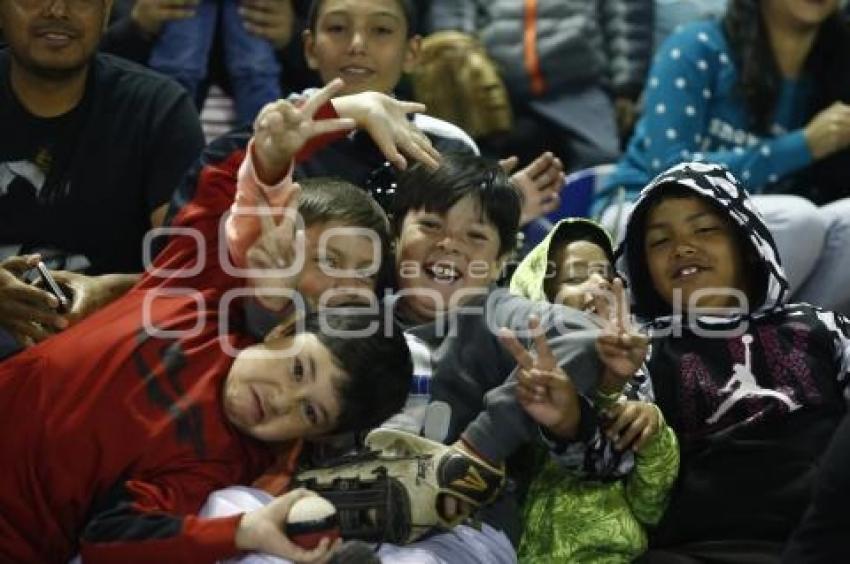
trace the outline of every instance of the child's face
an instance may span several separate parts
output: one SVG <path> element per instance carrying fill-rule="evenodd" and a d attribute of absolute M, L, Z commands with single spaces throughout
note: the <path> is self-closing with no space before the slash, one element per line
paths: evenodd
<path fill-rule="evenodd" d="M 341 411 L 338 388 L 348 377 L 335 363 L 332 354 L 312 333 L 303 333 L 296 336 L 277 336 L 240 352 L 233 364 L 224 384 L 223 397 L 223 409 L 229 421 L 242 432 L 265 442 L 283 441 L 300 437 L 310 437 L 328 433 L 334 429 Z M 289 350 L 298 351 L 293 355 L 283 354 Z"/>
<path fill-rule="evenodd" d="M 691 305 L 706 308 L 717 308 L 741 306 L 740 302 L 728 293 L 728 289 L 735 289 L 746 294 L 747 288 L 742 252 L 739 248 L 734 229 L 726 218 L 718 213 L 710 203 L 699 197 L 671 197 L 663 200 L 648 213 L 644 244 L 649 272 L 656 291 L 672 307 L 677 300 L 675 291 L 681 291 L 681 308 L 686 311 Z M 693 295 L 700 290 L 701 298 Z"/>
<path fill-rule="evenodd" d="M 378 270 L 382 259 L 380 241 L 376 233 L 373 239 L 364 234 L 365 228 L 353 228 L 336 221 L 315 223 L 305 229 L 306 253 L 304 267 L 297 288 L 304 300 L 314 309 L 320 305 L 330 306 L 367 301 L 367 293 L 374 294 Z"/>
<path fill-rule="evenodd" d="M 612 271 L 611 265 L 604 250 L 598 245 L 588 241 L 581 240 L 572 242 L 562 248 L 555 254 L 556 268 L 556 275 L 550 283 L 551 292 L 547 292 L 552 296 L 555 303 L 559 303 L 581 310 L 592 310 L 597 302 L 606 298 L 605 291 L 609 290 Z"/>
<path fill-rule="evenodd" d="M 414 67 L 419 49 L 420 37 L 407 38 L 407 23 L 404 11 L 396 0 L 325 0 L 321 5 L 317 18 L 315 34 L 309 30 L 304 32 L 305 55 L 311 69 L 318 71 L 324 84 L 338 77 L 342 78 L 346 84 L 341 94 L 352 94 L 367 91 L 391 93 L 398 83 L 403 72 L 410 72 Z"/>
<path fill-rule="evenodd" d="M 473 196 L 465 196 L 443 214 L 421 210 L 410 210 L 403 221 L 396 251 L 398 282 L 402 295 L 402 304 L 408 313 L 423 322 L 433 320 L 438 313 L 456 308 L 475 296 L 483 294 L 491 283 L 498 278 L 503 262 L 499 254 L 500 240 L 497 228 L 482 214 L 480 204 Z"/>

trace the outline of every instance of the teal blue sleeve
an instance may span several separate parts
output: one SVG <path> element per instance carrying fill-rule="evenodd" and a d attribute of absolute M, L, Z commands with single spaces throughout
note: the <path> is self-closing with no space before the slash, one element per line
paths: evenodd
<path fill-rule="evenodd" d="M 716 98 L 730 95 L 728 86 L 720 85 L 722 79 L 728 79 L 730 70 L 723 67 L 733 64 L 722 43 L 707 25 L 689 26 L 672 35 L 659 49 L 652 66 L 646 91 L 644 111 L 629 149 L 630 156 L 640 161 L 653 175 L 684 160 L 702 160 L 725 165 L 737 177 L 756 190 L 810 164 L 812 157 L 801 129 L 750 144 L 745 139 L 732 150 L 705 152 L 701 150 L 703 140 L 714 127 L 725 127 L 711 119 L 709 108 L 711 104 L 737 104 L 735 100 Z"/>

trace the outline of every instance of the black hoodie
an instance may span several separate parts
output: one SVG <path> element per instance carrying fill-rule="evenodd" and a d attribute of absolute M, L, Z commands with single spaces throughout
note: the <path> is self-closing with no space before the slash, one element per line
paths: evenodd
<path fill-rule="evenodd" d="M 646 319 L 652 341 L 647 367 L 657 402 L 681 443 L 681 472 L 671 503 L 652 540 L 655 546 L 668 546 L 694 540 L 749 539 L 784 541 L 798 521 L 808 503 L 818 459 L 846 409 L 845 390 L 850 363 L 850 324 L 845 318 L 807 304 L 787 304 L 788 288 L 772 237 L 741 185 L 725 168 L 701 163 L 684 163 L 661 174 L 643 190 L 633 210 L 618 254 L 620 268 L 629 280 L 635 312 Z M 739 229 L 739 241 L 753 250 L 749 266 L 752 306 L 746 314 L 722 317 L 696 317 L 670 312 L 652 286 L 643 249 L 647 213 L 662 191 L 676 185 L 708 200 Z"/>

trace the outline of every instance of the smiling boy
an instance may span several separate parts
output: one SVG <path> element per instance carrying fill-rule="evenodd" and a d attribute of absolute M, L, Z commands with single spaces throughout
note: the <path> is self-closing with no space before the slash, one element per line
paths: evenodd
<path fill-rule="evenodd" d="M 373 427 L 399 409 L 409 386 L 411 359 L 402 334 L 382 324 L 381 316 L 347 316 L 329 311 L 278 327 L 259 345 L 245 332 L 241 299 L 268 288 L 283 294 L 299 286 L 300 270 L 287 267 L 298 263 L 299 240 L 293 219 L 299 190 L 296 184 L 282 186 L 279 198 L 284 219 L 277 225 L 266 215 L 244 256 L 249 280 L 233 277 L 219 260 L 230 249 L 222 228 L 236 192 L 235 171 L 241 167 L 243 178 L 258 172 L 238 153 L 202 170 L 199 181 L 172 221 L 172 235 L 140 282 L 122 297 L 69 330 L 0 364 L 0 402 L 6 416 L 0 429 L 7 455 L 0 467 L 0 477 L 6 485 L 0 493 L 0 560 L 16 562 L 67 562 L 78 548 L 85 562 L 151 561 L 166 555 L 169 561 L 212 562 L 253 549 L 303 561 L 324 556 L 328 543 L 311 552 L 297 548 L 283 535 L 281 526 L 292 503 L 303 493 L 285 495 L 259 511 L 224 518 L 204 519 L 195 516 L 209 492 L 229 485 L 251 483 L 281 455 L 293 452 L 292 439 Z M 269 170 L 260 150 L 256 164 L 261 171 Z M 261 127 L 257 137 L 263 147 L 269 133 Z"/>
<path fill-rule="evenodd" d="M 644 189 L 628 222 L 625 240 L 621 248 L 623 272 L 629 277 L 635 312 L 650 323 L 651 354 L 646 361 L 657 403 L 681 444 L 681 471 L 669 507 L 653 539 L 662 557 L 705 558 L 710 552 L 716 561 L 754 561 L 747 558 L 777 558 L 810 498 L 812 481 L 821 454 L 845 411 L 850 342 L 850 325 L 844 317 L 804 303 L 788 303 L 789 289 L 771 234 L 738 180 L 722 166 L 686 162 L 663 173 Z"/>
<path fill-rule="evenodd" d="M 339 77 L 346 81 L 345 94 L 372 91 L 392 95 L 402 79 L 403 74 L 412 72 L 418 63 L 422 37 L 416 34 L 416 9 L 412 0 L 313 0 L 308 15 L 307 28 L 303 35 L 305 55 L 309 66 L 319 74 L 324 85 Z M 370 189 L 385 160 L 371 141 L 364 136 L 355 134 L 326 147 L 299 165 L 295 177 L 334 175 Z M 564 183 L 563 164 L 548 151 L 511 176 L 513 183 L 524 195 L 521 218 L 523 224 L 559 207 L 558 193 Z M 421 113 L 415 113 L 410 120 L 440 152 L 460 152 L 478 155 L 479 149 L 468 134 L 453 124 Z M 389 158 L 390 162 L 398 168 L 404 169 L 403 159 Z M 516 166 L 515 160 L 509 159 L 511 170 Z"/>

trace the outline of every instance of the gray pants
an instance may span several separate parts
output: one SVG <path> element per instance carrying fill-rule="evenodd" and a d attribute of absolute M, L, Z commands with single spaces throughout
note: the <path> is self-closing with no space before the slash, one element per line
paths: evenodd
<path fill-rule="evenodd" d="M 790 286 L 794 300 L 808 303 L 845 314 L 850 314 L 850 197 L 819 207 L 803 197 L 792 195 L 753 195 L 752 200 L 762 215 L 775 240 Z M 624 204 L 620 211 L 615 203 L 602 211 L 600 221 L 610 232 L 622 235 L 633 204 Z"/>

